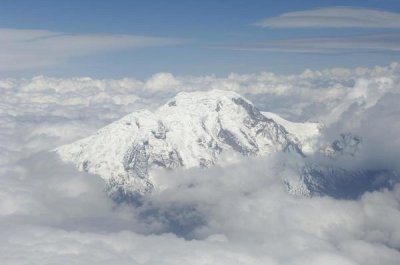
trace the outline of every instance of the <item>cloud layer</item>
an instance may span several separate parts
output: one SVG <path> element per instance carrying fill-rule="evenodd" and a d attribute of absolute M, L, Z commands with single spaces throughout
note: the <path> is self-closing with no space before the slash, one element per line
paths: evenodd
<path fill-rule="evenodd" d="M 303 37 L 269 40 L 264 42 L 243 44 L 230 47 L 235 50 L 260 51 L 286 52 L 328 54 L 341 53 L 389 52 L 399 52 L 400 48 L 399 44 L 400 36 L 397 32 L 384 33 L 372 33 L 364 35 L 355 34 L 339 36 L 335 35 L 327 36 Z M 319 9 L 291 12 L 282 14 L 276 17 L 267 18 L 256 23 L 254 25 L 265 28 L 355 28 L 378 29 L 391 29 L 395 30 L 400 28 L 400 14 L 392 12 L 371 9 L 348 7 L 328 7 Z"/>
<path fill-rule="evenodd" d="M 329 7 L 327 8 L 323 8 L 310 10 L 291 12 L 282 14 L 276 17 L 267 18 L 254 24 L 261 27 L 276 28 L 342 28 L 346 27 L 369 28 L 400 28 L 400 14 L 392 12 L 370 9 L 346 7 Z"/>
<path fill-rule="evenodd" d="M 0 42 L 2 48 L 0 52 L 0 71 L 7 71 L 28 69 L 46 67 L 58 65 L 64 63 L 72 58 L 84 56 L 99 53 L 109 52 L 130 49 L 156 46 L 175 45 L 183 42 L 183 40 L 168 38 L 126 35 L 96 34 L 69 34 L 61 32 L 56 32 L 44 30 L 14 29 L 0 28 Z"/>
<path fill-rule="evenodd" d="M 399 258 L 400 232 L 397 225 L 400 220 L 400 190 L 398 185 L 394 190 L 368 193 L 356 201 L 336 200 L 328 197 L 296 198 L 287 194 L 275 175 L 280 173 L 273 167 L 275 160 L 251 160 L 225 168 L 213 168 L 208 171 L 194 170 L 165 173 L 161 172 L 156 176 L 163 184 L 163 188 L 138 207 L 112 205 L 102 192 L 103 185 L 98 177 L 76 173 L 47 154 L 19 163 L 19 169 L 2 176 L 0 194 L 1 198 L 0 211 L 1 236 L 0 257 L 5 264 L 50 264 L 71 262 L 77 264 L 106 264 L 112 262 L 123 264 L 235 264 L 351 264 L 397 264 Z"/>
<path fill-rule="evenodd" d="M 246 44 L 242 46 L 232 47 L 235 50 L 258 51 L 272 51 L 285 52 L 308 53 L 326 54 L 345 53 L 355 53 L 378 52 L 400 52 L 400 34 L 394 33 L 389 34 L 374 34 L 354 36 L 336 37 L 316 37 L 294 38 L 278 40 L 272 40 L 261 43 L 253 44 Z"/>
<path fill-rule="evenodd" d="M 302 121 L 319 121 L 325 124 L 323 141 L 330 142 L 341 132 L 353 132 L 361 136 L 364 144 L 357 158 L 350 161 L 360 168 L 371 167 L 398 170 L 397 159 L 400 155 L 399 99 L 400 67 L 397 63 L 382 67 L 347 69 L 307 70 L 298 75 L 281 76 L 270 73 L 257 73 L 245 75 L 232 74 L 223 78 L 212 76 L 177 76 L 167 73 L 159 73 L 146 80 L 128 78 L 117 80 L 100 80 L 88 78 L 60 79 L 40 76 L 30 79 L 1 79 L 0 84 L 0 173 L 0 259 L 4 264 L 111 264 L 259 264 L 397 264 L 400 257 L 400 188 L 397 184 L 393 190 L 382 190 L 366 193 L 356 200 L 338 200 L 328 197 L 301 198 L 287 194 L 280 178 L 294 173 L 290 167 L 283 171 L 280 166 L 284 160 L 278 156 L 267 159 L 247 159 L 238 164 L 206 170 L 197 169 L 154 173 L 161 188 L 139 206 L 116 205 L 104 195 L 105 185 L 99 177 L 78 172 L 69 165 L 64 165 L 50 153 L 41 152 L 90 134 L 100 127 L 138 108 L 155 108 L 179 91 L 206 90 L 216 88 L 237 91 L 253 101 L 262 110 L 275 112 L 291 120 Z"/>

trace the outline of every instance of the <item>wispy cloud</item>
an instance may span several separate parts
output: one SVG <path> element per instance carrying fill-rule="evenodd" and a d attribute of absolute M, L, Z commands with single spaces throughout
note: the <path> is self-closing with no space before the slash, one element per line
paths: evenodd
<path fill-rule="evenodd" d="M 92 34 L 69 34 L 44 30 L 34 30 L 8 29 L 0 28 L 0 71 L 11 70 L 16 70 L 57 65 L 71 58 L 93 54 L 128 49 L 158 46 L 181 44 L 184 40 L 180 39 L 153 37 L 128 35 Z"/>
<path fill-rule="evenodd" d="M 371 52 L 400 52 L 400 34 L 396 33 L 392 33 L 388 34 L 373 34 L 356 36 L 334 37 L 317 37 L 293 38 L 267 41 L 260 43 L 246 44 L 229 47 L 234 50 L 263 51 L 295 52 L 298 53 L 323 53 L 327 54 L 332 53 L 348 53 Z"/>
<path fill-rule="evenodd" d="M 400 28 L 400 14 L 398 13 L 384 11 L 371 9 L 348 7 L 328 7 L 330 8 L 325 8 L 301 11 L 284 13 L 276 17 L 267 18 L 254 24 L 261 27 L 276 28 L 341 28 L 345 27 L 372 28 Z"/>

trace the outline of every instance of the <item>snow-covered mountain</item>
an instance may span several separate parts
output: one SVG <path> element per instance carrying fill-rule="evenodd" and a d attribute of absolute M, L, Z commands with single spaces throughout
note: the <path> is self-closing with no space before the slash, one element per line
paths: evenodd
<path fill-rule="evenodd" d="M 207 92 L 180 93 L 164 105 L 153 112 L 145 110 L 132 113 L 101 129 L 93 135 L 73 143 L 57 148 L 56 151 L 63 161 L 74 163 L 79 170 L 99 175 L 108 181 L 110 192 L 130 192 L 138 194 L 144 194 L 150 192 L 157 183 L 152 183 L 150 179 L 152 169 L 157 168 L 173 169 L 179 167 L 209 167 L 219 162 L 222 158 L 238 156 L 264 156 L 280 151 L 293 153 L 299 156 L 304 156 L 303 150 L 308 152 L 312 151 L 312 139 L 318 135 L 318 129 L 317 124 L 299 124 L 291 123 L 272 113 L 262 113 L 250 102 L 236 93 L 230 91 L 212 90 Z"/>

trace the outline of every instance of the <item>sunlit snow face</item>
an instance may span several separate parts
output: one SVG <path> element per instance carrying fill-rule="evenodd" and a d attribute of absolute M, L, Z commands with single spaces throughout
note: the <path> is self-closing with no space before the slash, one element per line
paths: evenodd
<path fill-rule="evenodd" d="M 0 99 L 2 105 L 0 139 L 1 155 L 0 210 L 0 259 L 5 264 L 62 264 L 66 263 L 93 264 L 239 264 L 397 264 L 400 257 L 400 190 L 397 185 L 392 191 L 379 191 L 365 194 L 357 200 L 338 200 L 328 197 L 301 198 L 288 195 L 277 176 L 291 173 L 281 171 L 275 166 L 282 158 L 245 160 L 239 164 L 202 170 L 197 169 L 168 172 L 159 171 L 155 176 L 164 187 L 145 200 L 140 206 L 116 205 L 103 193 L 104 183 L 97 177 L 79 172 L 48 154 L 32 154 L 78 139 L 91 133 L 96 129 L 137 108 L 148 105 L 157 107 L 176 91 L 148 91 L 145 82 L 123 86 L 118 82 L 109 81 L 101 90 L 96 84 L 104 81 L 75 80 L 67 87 L 71 90 L 51 88 L 46 78 L 42 78 L 43 82 L 32 87 L 36 81 L 2 80 L 0 87 L 5 96 Z M 251 99 L 262 109 L 300 120 L 326 120 L 326 135 L 329 140 L 335 137 L 335 132 L 350 130 L 361 134 L 365 144 L 359 165 L 386 167 L 397 171 L 396 159 L 399 155 L 398 96 L 398 65 L 366 71 L 361 74 L 351 71 L 343 76 L 334 71 L 287 77 L 269 75 L 231 76 L 225 79 L 178 78 L 177 91 L 190 85 L 196 89 L 208 89 L 214 87 L 237 90 Z M 362 84 L 362 91 L 346 97 L 348 90 L 358 90 L 358 84 Z M 123 98 L 130 96 L 133 104 L 115 98 L 116 94 Z"/>

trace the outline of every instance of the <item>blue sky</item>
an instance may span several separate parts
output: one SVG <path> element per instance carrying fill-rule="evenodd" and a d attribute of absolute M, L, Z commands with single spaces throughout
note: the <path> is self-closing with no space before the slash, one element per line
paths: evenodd
<path fill-rule="evenodd" d="M 4 47 L 0 51 L 0 77 L 21 76 L 28 77 L 41 74 L 61 77 L 86 76 L 105 78 L 133 77 L 145 78 L 157 72 L 169 72 L 179 75 L 201 75 L 206 74 L 225 75 L 231 72 L 244 73 L 267 71 L 278 73 L 298 73 L 307 68 L 316 69 L 340 67 L 370 66 L 398 61 L 400 57 L 400 0 L 376 1 L 247 1 L 243 0 L 197 1 L 191 0 L 183 1 L 115 1 L 39 0 L 33 1 L 1 0 L 0 8 L 0 43 Z M 298 15 L 290 12 L 301 11 Z"/>

